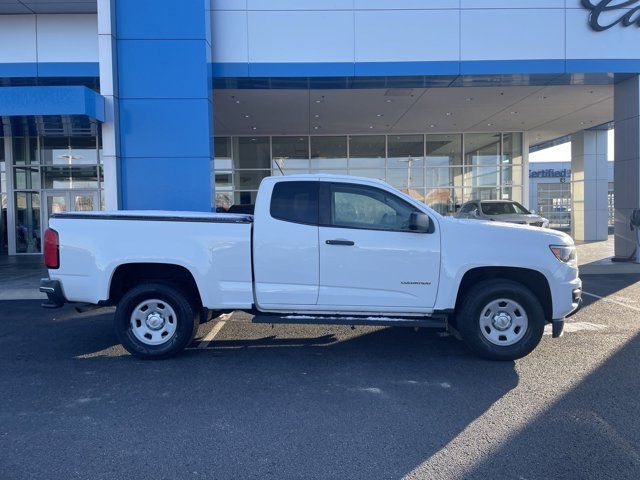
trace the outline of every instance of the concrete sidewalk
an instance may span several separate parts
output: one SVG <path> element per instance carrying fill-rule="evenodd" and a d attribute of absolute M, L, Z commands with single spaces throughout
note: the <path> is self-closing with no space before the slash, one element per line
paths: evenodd
<path fill-rule="evenodd" d="M 610 234 L 606 241 L 594 242 L 585 242 L 577 244 L 577 250 L 579 266 L 581 275 L 633 274 L 640 274 L 640 264 L 632 262 L 612 262 L 614 251 L 614 236 Z"/>
<path fill-rule="evenodd" d="M 0 256 L 0 300 L 16 300 L 43 299 L 47 296 L 38 291 L 39 283 L 41 278 L 47 277 L 47 271 L 43 263 L 42 255 L 26 255 L 24 256 Z"/>

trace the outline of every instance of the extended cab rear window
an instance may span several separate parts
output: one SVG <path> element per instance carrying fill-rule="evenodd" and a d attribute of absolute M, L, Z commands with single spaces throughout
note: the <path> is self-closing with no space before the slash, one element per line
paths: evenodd
<path fill-rule="evenodd" d="M 319 215 L 319 182 L 315 181 L 282 181 L 275 184 L 271 198 L 270 213 L 272 217 L 284 221 L 313 225 L 318 225 Z"/>

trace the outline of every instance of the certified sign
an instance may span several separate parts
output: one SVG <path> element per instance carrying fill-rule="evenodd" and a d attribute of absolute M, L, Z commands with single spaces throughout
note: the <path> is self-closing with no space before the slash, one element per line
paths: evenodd
<path fill-rule="evenodd" d="M 592 29 L 599 32 L 605 31 L 619 24 L 625 27 L 633 26 L 640 27 L 640 0 L 581 0 L 583 6 L 591 12 L 589 16 L 589 23 Z"/>

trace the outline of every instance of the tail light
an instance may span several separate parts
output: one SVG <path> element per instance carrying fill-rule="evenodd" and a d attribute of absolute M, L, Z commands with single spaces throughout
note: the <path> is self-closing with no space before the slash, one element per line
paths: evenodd
<path fill-rule="evenodd" d="M 58 233 L 54 229 L 48 228 L 44 234 L 44 260 L 45 266 L 49 269 L 58 269 L 60 265 L 59 256 L 59 238 Z"/>

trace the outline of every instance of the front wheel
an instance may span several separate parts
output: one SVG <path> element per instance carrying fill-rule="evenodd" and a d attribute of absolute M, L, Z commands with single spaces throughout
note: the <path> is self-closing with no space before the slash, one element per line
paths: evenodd
<path fill-rule="evenodd" d="M 161 359 L 168 358 L 177 354 L 190 344 L 196 333 L 199 322 L 197 309 L 187 294 L 177 286 L 160 283 L 145 283 L 137 286 L 127 292 L 119 301 L 114 318 L 116 334 L 126 350 L 135 356 L 144 359 Z"/>
<path fill-rule="evenodd" d="M 541 340 L 546 322 L 543 309 L 537 297 L 528 289 L 519 283 L 508 280 L 487 280 L 477 284 L 467 292 L 462 300 L 460 310 L 457 315 L 457 328 L 465 343 L 478 355 L 494 360 L 514 360 L 524 357 L 534 350 Z"/>

